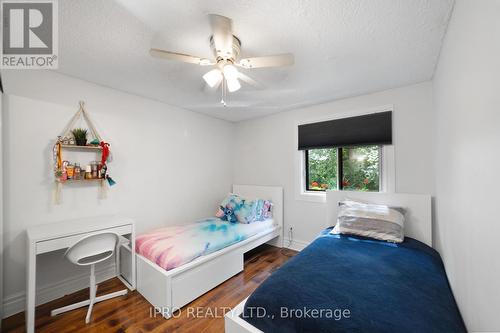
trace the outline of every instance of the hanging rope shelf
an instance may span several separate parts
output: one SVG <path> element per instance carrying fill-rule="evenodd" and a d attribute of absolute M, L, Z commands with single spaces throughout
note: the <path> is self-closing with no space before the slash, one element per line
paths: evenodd
<path fill-rule="evenodd" d="M 56 141 L 53 150 L 54 173 L 55 179 L 55 203 L 60 205 L 62 187 L 64 184 L 81 183 L 93 183 L 100 184 L 101 194 L 101 198 L 105 198 L 107 194 L 107 185 L 111 186 L 115 184 L 114 180 L 109 176 L 107 163 L 110 161 L 110 153 L 109 144 L 102 140 L 93 123 L 85 110 L 84 101 L 79 101 L 79 109 L 70 121 Z M 74 163 L 63 159 L 63 150 L 79 152 L 92 152 L 100 154 L 100 159 L 83 166 L 78 163 Z M 76 128 L 77 123 L 82 121 L 86 123 L 88 129 L 80 128 Z M 93 139 L 87 144 L 87 137 L 89 133 Z"/>

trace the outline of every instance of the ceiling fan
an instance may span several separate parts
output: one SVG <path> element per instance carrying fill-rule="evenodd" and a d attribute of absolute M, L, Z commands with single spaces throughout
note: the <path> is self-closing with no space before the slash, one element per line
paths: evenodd
<path fill-rule="evenodd" d="M 226 90 L 230 92 L 235 92 L 241 88 L 240 80 L 257 87 L 258 83 L 248 76 L 240 72 L 236 67 L 248 69 L 256 68 L 288 66 L 294 64 L 294 57 L 291 53 L 267 56 L 246 58 L 240 58 L 241 46 L 241 40 L 232 34 L 232 19 L 223 16 L 214 14 L 209 14 L 209 18 L 212 31 L 209 41 L 215 58 L 214 60 L 190 55 L 153 48 L 150 49 L 150 54 L 154 57 L 185 62 L 205 66 L 216 66 L 202 76 L 209 87 L 217 89 L 222 84 L 222 96 L 221 103 L 225 106 L 224 98 L 226 94 Z"/>

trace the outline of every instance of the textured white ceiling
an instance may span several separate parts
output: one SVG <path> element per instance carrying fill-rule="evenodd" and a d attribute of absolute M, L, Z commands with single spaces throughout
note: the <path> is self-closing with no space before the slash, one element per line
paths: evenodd
<path fill-rule="evenodd" d="M 59 28 L 60 72 L 100 84 L 158 100 L 187 109 L 234 121 L 252 118 L 298 107 L 381 90 L 431 79 L 453 4 L 453 0 L 258 0 L 168 0 L 65 0 L 59 2 L 60 14 Z M 211 57 L 208 39 L 210 33 L 207 16 L 208 12 L 229 16 L 234 22 L 234 34 L 242 40 L 242 57 L 291 52 L 295 54 L 296 64 L 290 68 L 242 70 L 265 87 L 259 90 L 246 85 L 239 91 L 230 95 L 228 107 L 224 108 L 219 104 L 219 92 L 205 88 L 202 76 L 209 68 L 151 58 L 147 52 L 151 46 L 204 57 Z"/>

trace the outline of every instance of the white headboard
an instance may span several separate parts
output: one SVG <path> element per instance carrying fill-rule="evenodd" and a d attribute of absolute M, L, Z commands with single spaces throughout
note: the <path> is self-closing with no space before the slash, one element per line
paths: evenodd
<path fill-rule="evenodd" d="M 247 185 L 243 185 L 233 184 L 233 193 L 237 194 L 249 199 L 261 199 L 270 200 L 273 204 L 273 217 L 274 221 L 281 229 L 281 235 L 283 232 L 283 187 L 267 186 Z"/>
<path fill-rule="evenodd" d="M 416 239 L 432 247 L 432 226 L 431 203 L 431 195 L 372 192 L 336 191 L 327 191 L 326 197 L 327 201 L 327 220 L 328 226 L 332 226 L 336 224 L 337 216 L 338 202 L 347 199 L 359 200 L 365 202 L 405 208 L 406 212 L 405 227 L 405 235 Z"/>

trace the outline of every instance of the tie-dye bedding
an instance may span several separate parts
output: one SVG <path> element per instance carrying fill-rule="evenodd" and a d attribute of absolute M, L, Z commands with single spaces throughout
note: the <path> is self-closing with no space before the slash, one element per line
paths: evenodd
<path fill-rule="evenodd" d="M 244 240 L 250 237 L 273 227 L 274 223 L 272 219 L 256 222 L 250 224 L 232 223 L 215 218 L 209 218 L 193 224 L 166 227 L 149 232 L 136 237 L 136 252 L 146 258 L 168 271 L 187 263 L 201 256 L 214 252 L 231 245 Z"/>

